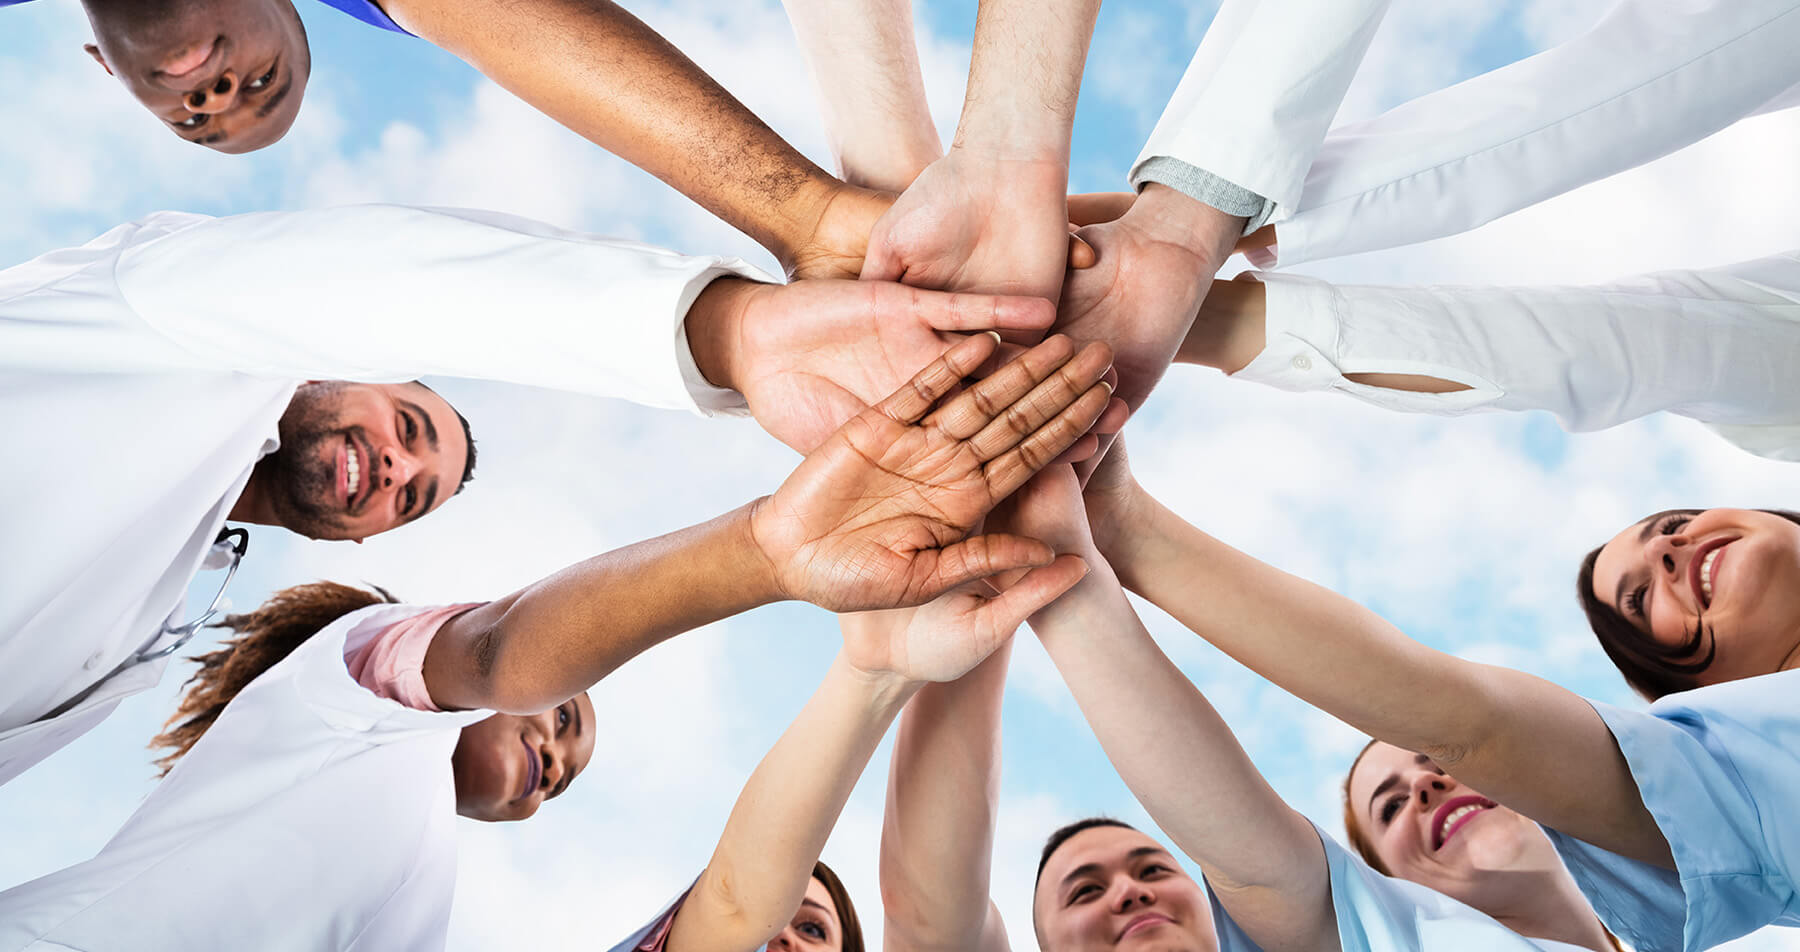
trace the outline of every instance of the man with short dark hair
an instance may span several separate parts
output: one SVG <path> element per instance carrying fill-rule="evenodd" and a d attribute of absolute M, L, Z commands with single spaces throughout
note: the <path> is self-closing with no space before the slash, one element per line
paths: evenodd
<path fill-rule="evenodd" d="M 709 414 L 753 412 L 767 429 L 803 452 L 935 358 L 959 336 L 939 330 L 1044 329 L 1053 318 L 1049 302 L 924 292 L 876 282 L 814 281 L 779 287 L 737 259 L 687 257 L 633 243 L 593 238 L 494 213 L 365 206 L 218 219 L 166 211 L 0 273 L 0 438 L 10 455 L 0 474 L 0 570 L 6 579 L 0 609 L 0 784 L 95 725 L 124 697 L 157 683 L 167 654 L 197 627 L 181 600 L 201 566 L 223 568 L 243 552 L 241 532 L 220 532 L 227 520 L 281 526 L 312 538 L 357 540 L 420 519 L 456 493 L 472 471 L 473 445 L 456 410 L 416 378 L 434 374 L 514 382 Z"/>

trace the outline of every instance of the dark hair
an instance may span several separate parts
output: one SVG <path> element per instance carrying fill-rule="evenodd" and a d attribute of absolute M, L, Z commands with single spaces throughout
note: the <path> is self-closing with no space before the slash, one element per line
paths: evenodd
<path fill-rule="evenodd" d="M 229 615 L 214 627 L 232 628 L 238 634 L 215 650 L 192 658 L 200 666 L 184 685 L 185 692 L 161 733 L 148 744 L 151 749 L 172 748 L 155 762 L 163 777 L 209 728 L 229 702 L 254 679 L 292 653 L 302 643 L 333 622 L 354 611 L 375 604 L 396 602 L 392 595 L 378 587 L 371 591 L 327 581 L 294 586 L 277 592 L 251 613 Z"/>
<path fill-rule="evenodd" d="M 861 926 L 848 892 L 837 875 L 823 861 L 816 861 L 811 876 L 824 886 L 834 905 L 841 928 L 843 952 L 866 952 Z"/>
<path fill-rule="evenodd" d="M 1136 831 L 1136 828 L 1125 822 L 1107 816 L 1094 816 L 1072 822 L 1052 832 L 1046 841 L 1041 853 L 1033 886 L 1040 882 L 1049 858 L 1063 845 L 1074 836 L 1089 829 L 1103 827 L 1116 827 Z"/>
<path fill-rule="evenodd" d="M 1581 563 L 1577 580 L 1577 595 L 1585 615 L 1602 648 L 1632 688 L 1642 696 L 1650 700 L 1701 686 L 1698 675 L 1709 667 L 1715 658 L 1717 645 L 1705 625 L 1697 626 L 1688 638 L 1675 645 L 1663 645 L 1634 624 L 1615 608 L 1602 602 L 1594 591 L 1594 570 L 1602 546 L 1588 553 Z M 1672 515 L 1694 515 L 1704 511 L 1696 509 L 1672 509 L 1653 514 L 1638 522 L 1647 523 Z M 1800 524 L 1800 513 L 1784 510 L 1765 509 L 1757 510 Z"/>
<path fill-rule="evenodd" d="M 452 411 L 458 420 L 464 433 L 467 450 L 465 465 L 454 494 L 459 494 L 473 478 L 476 465 L 477 453 L 476 446 L 469 421 L 455 406 L 445 399 L 445 403 Z M 413 383 L 435 394 L 437 391 L 419 380 L 414 380 Z"/>

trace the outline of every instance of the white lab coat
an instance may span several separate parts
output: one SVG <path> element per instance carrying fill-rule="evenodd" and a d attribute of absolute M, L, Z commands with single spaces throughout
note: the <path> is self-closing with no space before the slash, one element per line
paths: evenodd
<path fill-rule="evenodd" d="M 95 858 L 0 893 L 0 950 L 80 950 L 86 952 L 189 950 L 432 952 L 443 948 L 456 879 L 455 792 L 450 759 L 462 728 L 492 714 L 486 711 L 425 712 L 377 696 L 350 677 L 344 654 L 386 626 L 429 608 L 377 604 L 330 624 L 245 688 Z"/>
<path fill-rule="evenodd" d="M 122 698 L 157 683 L 163 661 L 129 667 L 69 713 L 42 719 L 154 638 L 164 620 L 179 626 L 182 596 L 258 458 L 276 447 L 277 422 L 298 383 L 310 379 L 397 381 L 433 374 L 500 380 L 714 413 L 743 406 L 737 394 L 707 386 L 687 349 L 681 320 L 702 287 L 721 274 L 761 275 L 735 259 L 685 257 L 634 243 L 598 239 L 495 213 L 364 206 L 218 219 L 166 212 L 115 229 L 83 247 L 58 251 L 0 273 L 0 444 L 11 448 L 0 478 L 0 660 L 0 784 L 103 720 Z"/>
<path fill-rule="evenodd" d="M 1276 220 L 1292 211 L 1333 116 L 1386 11 L 1387 0 L 1227 0 L 1221 6 L 1173 96 L 1133 166 L 1133 182 L 1138 169 L 1153 158 L 1172 157 L 1253 192 L 1274 203 Z"/>
<path fill-rule="evenodd" d="M 1621 0 L 1591 30 L 1552 49 L 1402 105 L 1376 118 L 1332 129 L 1313 162 L 1291 216 L 1277 224 L 1275 250 L 1250 254 L 1253 264 L 1267 268 L 1402 245 L 1454 234 L 1690 145 L 1746 116 L 1800 104 L 1794 51 L 1800 48 L 1800 0 Z"/>
<path fill-rule="evenodd" d="M 1800 362 L 1800 251 L 1714 269 L 1660 272 L 1594 286 L 1529 288 L 1336 286 L 1311 278 L 1275 273 L 1257 273 L 1266 288 L 1265 348 L 1233 377 L 1295 391 L 1335 391 L 1393 410 L 1453 415 L 1476 410 L 1547 410 L 1571 431 L 1598 430 L 1662 410 L 1697 419 L 1750 453 L 1800 462 L 1800 393 L 1792 374 Z M 1467 389 L 1446 393 L 1416 393 L 1365 385 L 1345 378 L 1360 373 L 1424 375 L 1463 384 Z"/>

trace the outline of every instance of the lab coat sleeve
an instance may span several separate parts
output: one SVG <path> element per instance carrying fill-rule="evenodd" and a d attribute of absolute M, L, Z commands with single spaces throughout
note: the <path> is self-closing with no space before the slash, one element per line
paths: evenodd
<path fill-rule="evenodd" d="M 263 213 L 206 221 L 127 249 L 120 256 L 116 277 L 122 297 L 145 322 L 221 369 L 294 378 L 392 382 L 432 374 L 502 381 L 625 399 L 651 406 L 710 412 L 742 408 L 739 395 L 707 385 L 694 364 L 682 325 L 689 307 L 709 282 L 724 275 L 768 279 L 738 259 L 684 256 L 632 242 L 597 238 L 491 212 L 370 205 L 297 212 Z"/>
<path fill-rule="evenodd" d="M 1328 127 L 1387 7 L 1386 0 L 1227 0 L 1221 6 L 1173 96 L 1133 166 L 1132 181 L 1139 184 L 1144 165 L 1165 156 L 1215 176 L 1272 201 L 1277 219 L 1291 212 Z"/>
<path fill-rule="evenodd" d="M 1639 952 L 1698 952 L 1768 925 L 1800 926 L 1800 904 L 1793 879 L 1800 826 L 1791 809 L 1793 784 L 1800 780 L 1800 721 L 1792 713 L 1793 692 L 1800 687 L 1800 671 L 1787 671 L 1670 695 L 1642 713 L 1594 703 L 1619 745 L 1646 806 L 1668 842 L 1677 867 L 1674 872 L 1618 856 L 1557 832 L 1548 831 L 1574 877 L 1606 925 Z"/>
<path fill-rule="evenodd" d="M 1235 376 L 1290 390 L 1336 390 L 1394 410 L 1454 414 L 1478 408 L 1551 411 L 1572 431 L 1596 430 L 1664 409 L 1714 424 L 1774 431 L 1800 424 L 1800 394 L 1792 385 L 1792 368 L 1800 364 L 1800 251 L 1712 270 L 1661 272 L 1597 286 L 1525 288 L 1335 286 L 1307 277 L 1261 273 L 1266 290 L 1266 348 Z M 1414 393 L 1357 384 L 1345 376 L 1360 373 L 1424 375 L 1463 384 L 1467 389 L 1443 394 Z M 1771 441 L 1763 455 L 1800 459 L 1800 443 Z"/>
<path fill-rule="evenodd" d="M 1552 49 L 1410 102 L 1373 119 L 1332 130 L 1312 165 L 1293 215 L 1276 226 L 1276 249 L 1250 255 L 1254 264 L 1271 267 L 1408 244 L 1464 231 L 1582 185 L 1652 160 L 1715 133 L 1744 116 L 1794 104 L 1799 93 L 1793 51 L 1800 46 L 1800 0 L 1622 0 L 1590 31 Z"/>

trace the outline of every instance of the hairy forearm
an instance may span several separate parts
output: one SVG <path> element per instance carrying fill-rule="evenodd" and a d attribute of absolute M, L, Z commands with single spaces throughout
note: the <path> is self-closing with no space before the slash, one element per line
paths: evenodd
<path fill-rule="evenodd" d="M 942 146 L 930 114 L 914 36 L 910 0 L 782 0 L 812 74 L 826 130 L 842 178 L 850 184 L 896 192 L 904 190 L 923 168 L 942 155 Z"/>
<path fill-rule="evenodd" d="M 1011 642 L 956 682 L 926 685 L 906 708 L 895 740 L 880 849 L 881 890 L 886 921 L 883 937 L 889 952 L 930 952 L 934 950 L 1005 952 L 1005 930 L 987 928 L 995 913 L 988 897 L 1000 781 L 1001 707 Z"/>
<path fill-rule="evenodd" d="M 383 7 L 402 26 L 464 59 L 500 85 L 585 138 L 657 176 L 786 261 L 788 252 L 810 235 L 837 181 L 804 157 L 671 44 L 616 3 L 599 0 L 386 0 Z"/>
<path fill-rule="evenodd" d="M 955 140 L 956 146 L 982 149 L 1013 159 L 1068 161 L 1073 119 L 1088 48 L 1100 0 L 984 0 L 979 5 L 967 92 Z"/>
<path fill-rule="evenodd" d="M 1323 850 L 1312 827 L 1270 788 L 1211 705 L 1153 641 L 1101 559 L 1089 559 L 1098 564 L 1074 590 L 1033 617 L 1031 622 L 1115 768 L 1150 814 L 1184 852 L 1198 860 L 1235 917 L 1263 947 L 1287 947 L 1335 934 L 1329 925 L 1328 877 Z"/>
<path fill-rule="evenodd" d="M 503 598 L 478 607 L 446 623 L 427 651 L 423 677 L 436 704 L 447 709 L 489 709 L 521 714 L 537 714 L 590 687 L 626 661 L 666 638 L 781 598 L 767 561 L 749 535 L 750 505 L 704 523 L 589 559 Z"/>
<path fill-rule="evenodd" d="M 757 947 L 775 935 L 799 907 L 810 873 L 855 784 L 885 732 L 917 686 L 892 676 L 875 676 L 856 670 L 840 656 L 833 664 L 820 687 L 754 771 L 735 804 L 711 861 L 673 923 L 668 952 L 734 952 Z"/>
<path fill-rule="evenodd" d="M 1206 535 L 1151 498 L 1140 510 L 1149 514 L 1115 563 L 1125 584 L 1249 668 L 1297 696 L 1378 739 L 1431 756 L 1456 777 L 1535 820 L 1616 851 L 1652 862 L 1666 861 L 1666 846 L 1643 805 L 1623 759 L 1599 715 L 1581 698 L 1549 682 L 1518 671 L 1464 661 L 1416 642 L 1374 613 L 1347 598 L 1266 565 Z"/>

